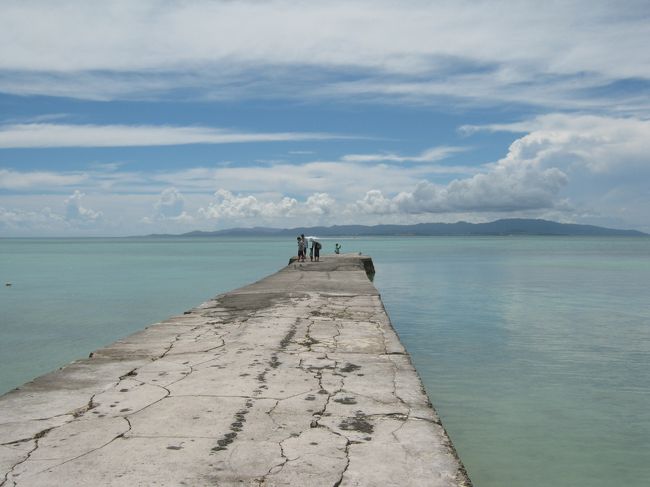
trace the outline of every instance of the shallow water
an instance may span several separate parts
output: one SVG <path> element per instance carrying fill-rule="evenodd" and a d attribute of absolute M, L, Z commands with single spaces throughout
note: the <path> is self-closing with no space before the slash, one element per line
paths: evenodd
<path fill-rule="evenodd" d="M 650 310 L 647 304 L 650 279 L 650 240 L 552 238 L 412 239 L 391 264 L 379 265 L 377 284 L 393 321 L 427 387 L 430 396 L 477 486 L 579 486 L 648 485 L 650 470 Z"/>
<path fill-rule="evenodd" d="M 509 237 L 411 238 L 338 239 L 345 251 L 361 251 L 373 257 L 377 272 L 375 281 L 392 321 L 408 351 L 476 486 L 646 486 L 650 475 L 650 311 L 647 305 L 650 282 L 650 238 Z M 0 393 L 156 321 L 175 315 L 221 292 L 250 283 L 282 267 L 294 250 L 291 239 L 0 239 L 0 284 L 13 283 L 0 291 Z M 324 240 L 324 252 L 331 253 L 335 240 Z"/>

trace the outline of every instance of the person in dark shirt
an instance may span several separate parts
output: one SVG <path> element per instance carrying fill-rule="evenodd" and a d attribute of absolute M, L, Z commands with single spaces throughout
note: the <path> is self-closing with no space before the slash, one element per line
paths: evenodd
<path fill-rule="evenodd" d="M 297 237 L 298 249 L 298 259 L 297 259 L 299 262 L 304 261 L 305 245 L 304 241 L 300 236 Z"/>

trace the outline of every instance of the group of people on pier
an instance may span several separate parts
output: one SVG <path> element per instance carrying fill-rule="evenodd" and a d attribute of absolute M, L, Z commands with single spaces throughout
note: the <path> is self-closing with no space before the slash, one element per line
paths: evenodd
<path fill-rule="evenodd" d="M 309 251 L 309 255 L 310 261 L 318 262 L 320 258 L 320 252 L 322 245 L 315 237 L 306 237 L 303 233 L 297 237 L 298 249 L 298 262 L 305 262 L 307 251 Z M 335 253 L 339 255 L 341 247 L 339 243 L 336 243 L 335 248 Z"/>
<path fill-rule="evenodd" d="M 306 254 L 309 249 L 309 253 L 310 261 L 314 261 L 318 262 L 320 257 L 320 252 L 322 245 L 318 241 L 313 238 L 306 238 L 304 233 L 297 237 L 298 245 L 298 261 L 305 262 L 306 258 Z"/>

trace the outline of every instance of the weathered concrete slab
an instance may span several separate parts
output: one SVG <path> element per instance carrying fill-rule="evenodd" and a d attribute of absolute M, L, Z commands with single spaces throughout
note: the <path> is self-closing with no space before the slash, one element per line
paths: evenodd
<path fill-rule="evenodd" d="M 0 397 L 0 486 L 104 485 L 273 486 L 467 486 L 471 485 L 408 357 L 391 326 L 380 299 L 366 272 L 373 270 L 370 258 L 340 255 L 323 258 L 320 263 L 291 263 L 279 272 L 249 286 L 218 296 L 183 315 L 158 323 Z"/>

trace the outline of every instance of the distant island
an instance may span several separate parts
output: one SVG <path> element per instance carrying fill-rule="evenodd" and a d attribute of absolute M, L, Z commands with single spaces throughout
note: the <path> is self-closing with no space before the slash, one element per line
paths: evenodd
<path fill-rule="evenodd" d="M 613 229 L 589 225 L 567 224 L 538 219 L 502 219 L 493 222 L 485 223 L 475 223 L 462 222 L 452 223 L 424 223 L 408 225 L 376 225 L 372 226 L 356 225 L 346 225 L 302 227 L 283 229 L 261 227 L 245 228 L 236 228 L 214 231 L 194 231 L 178 235 L 162 234 L 153 234 L 148 237 L 208 237 L 231 236 L 293 236 L 301 234 L 325 237 L 388 236 L 506 236 L 510 235 L 583 236 L 647 236 L 648 234 L 634 230 Z"/>

